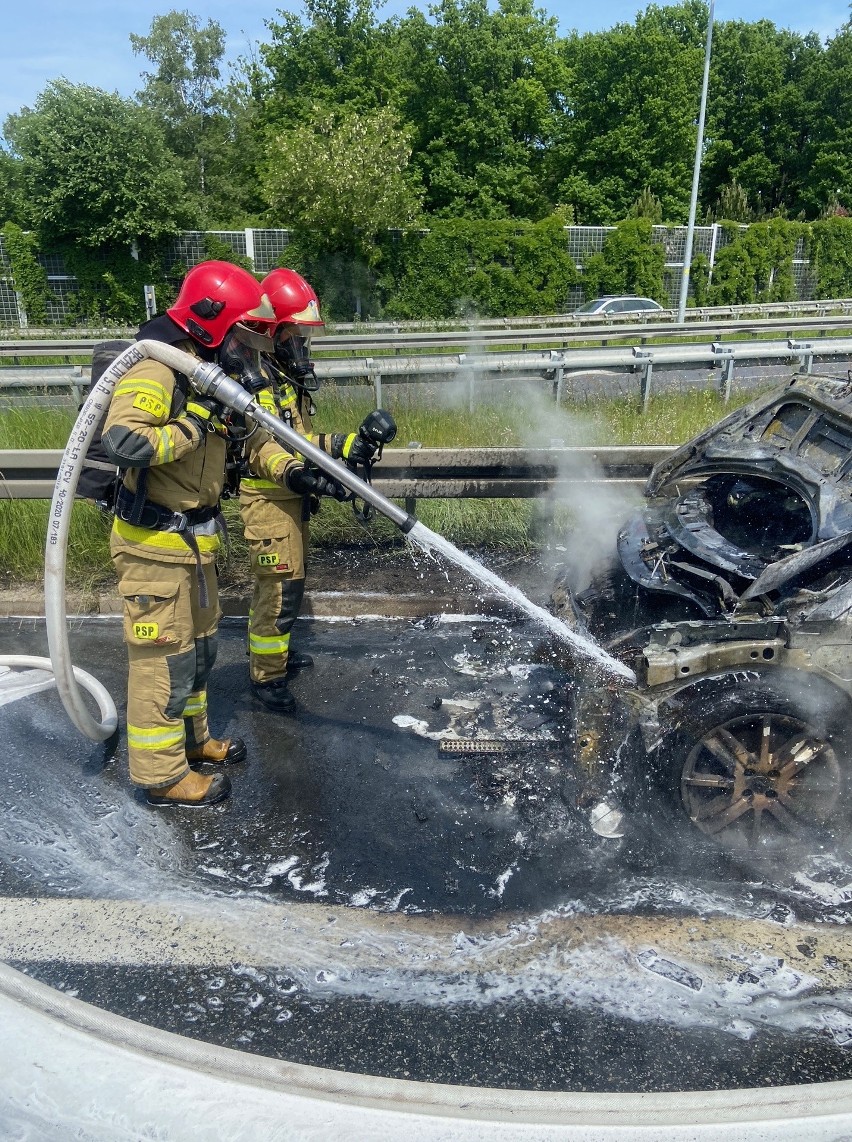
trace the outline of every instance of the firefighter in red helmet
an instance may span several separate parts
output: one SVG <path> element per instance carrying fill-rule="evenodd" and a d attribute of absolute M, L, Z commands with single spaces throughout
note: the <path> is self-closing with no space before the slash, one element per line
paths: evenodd
<path fill-rule="evenodd" d="M 246 537 L 250 549 L 254 588 L 249 620 L 250 685 L 256 698 L 272 711 L 288 713 L 296 703 L 287 685 L 287 675 L 314 664 L 310 656 L 290 647 L 291 632 L 303 602 L 310 515 L 317 510 L 321 495 L 331 495 L 341 500 L 348 498 L 346 490 L 276 444 L 263 434 L 254 434 L 248 441 L 248 475 L 241 480 L 240 502 Z M 335 459 L 343 459 L 355 469 L 369 467 L 379 447 L 357 433 L 314 434 L 311 419 L 316 412 L 313 397 L 319 386 L 310 355 L 311 331 L 323 325 L 317 295 L 307 281 L 291 269 L 282 268 L 272 271 L 261 283 L 275 311 L 274 354 L 266 369 L 272 382 L 257 394 L 260 403 Z"/>
<path fill-rule="evenodd" d="M 219 498 L 224 484 L 227 441 L 216 405 L 192 392 L 186 377 L 149 358 L 133 366 L 117 384 L 103 431 L 103 448 L 123 472 L 110 543 L 124 605 L 124 633 L 129 659 L 127 738 L 131 781 L 145 789 L 148 802 L 158 806 L 213 804 L 229 795 L 230 782 L 222 766 L 244 759 L 246 750 L 239 738 L 220 740 L 210 737 L 207 715 L 207 680 L 215 660 L 219 613 L 215 561 L 218 545 Z M 174 305 L 139 328 L 136 340 L 155 340 L 176 346 L 197 357 L 219 363 L 226 371 L 244 382 L 263 349 L 270 349 L 276 314 L 259 283 L 248 271 L 224 261 L 207 261 L 188 271 Z M 213 773 L 197 772 L 205 764 L 214 766 Z"/>

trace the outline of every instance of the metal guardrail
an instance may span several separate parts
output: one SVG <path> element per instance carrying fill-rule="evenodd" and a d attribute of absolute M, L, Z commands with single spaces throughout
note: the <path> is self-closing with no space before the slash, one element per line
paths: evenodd
<path fill-rule="evenodd" d="M 638 393 L 643 409 L 649 404 L 655 370 L 718 370 L 718 387 L 726 401 L 731 394 L 736 367 L 741 364 L 760 366 L 785 363 L 800 371 L 811 372 L 815 360 L 852 361 L 852 336 L 837 338 L 721 342 L 684 345 L 664 344 L 498 353 L 318 359 L 315 371 L 322 380 L 368 384 L 374 388 L 376 408 L 382 405 L 382 383 L 453 380 L 467 383 L 469 409 L 474 409 L 479 381 L 497 375 L 519 379 L 530 377 L 552 381 L 554 401 L 561 403 L 571 377 L 600 373 L 619 373 L 638 378 Z M 68 366 L 33 366 L 0 371 L 0 393 L 7 388 L 61 387 L 63 383 L 73 389 L 78 401 L 85 376 L 66 377 Z"/>
<path fill-rule="evenodd" d="M 685 313 L 685 323 L 693 324 L 729 318 L 740 319 L 747 318 L 841 314 L 852 314 L 852 298 L 830 299 L 688 308 Z M 676 322 L 678 313 L 677 309 L 669 309 L 606 315 L 588 315 L 569 313 L 476 319 L 476 327 L 480 329 L 513 329 L 534 328 L 568 324 L 583 327 L 593 325 L 638 325 Z M 453 321 L 399 320 L 395 321 L 333 322 L 335 333 L 358 333 L 366 335 L 379 332 L 433 330 L 439 327 L 454 329 Z"/>
<path fill-rule="evenodd" d="M 614 482 L 643 485 L 654 465 L 674 451 L 670 446 L 604 446 L 537 449 L 385 449 L 381 463 L 374 470 L 374 485 L 385 497 L 413 502 L 419 499 L 458 498 L 535 498 L 547 492 L 579 483 Z M 51 499 L 58 469 L 63 454 L 61 450 L 0 450 L 0 499 Z"/>
<path fill-rule="evenodd" d="M 852 298 L 827 299 L 688 308 L 685 313 L 685 324 L 690 325 L 734 319 L 738 321 L 814 315 L 818 317 L 852 314 Z M 542 329 L 555 326 L 570 326 L 585 329 L 591 326 L 624 327 L 665 323 L 669 326 L 676 323 L 677 309 L 614 314 L 604 316 L 569 313 L 517 316 L 498 318 L 478 318 L 468 326 L 472 330 Z M 336 334 L 351 334 L 363 339 L 376 334 L 447 330 L 452 332 L 458 330 L 460 322 L 450 319 L 413 320 L 330 322 L 329 327 Z M 109 337 L 134 337 L 136 328 L 80 331 L 79 338 L 99 340 Z M 32 344 L 26 339 L 5 341 L 20 336 L 17 327 L 0 328 L 0 341 L 10 344 Z M 47 339 L 50 330 L 33 331 Z"/>
<path fill-rule="evenodd" d="M 455 350 L 477 351 L 493 347 L 519 345 L 524 349 L 534 346 L 551 347 L 556 343 L 567 349 L 572 342 L 600 341 L 604 343 L 635 340 L 640 329 L 639 339 L 642 346 L 651 338 L 682 339 L 696 336 L 695 324 L 676 325 L 671 322 L 625 322 L 621 324 L 603 323 L 597 317 L 593 323 L 583 326 L 566 324 L 525 328 L 506 326 L 495 328 L 480 326 L 454 330 L 407 332 L 396 329 L 355 334 L 329 334 L 315 339 L 312 352 L 322 361 L 324 354 L 342 354 L 368 357 L 374 353 L 399 354 L 416 350 L 430 350 L 444 355 Z M 813 315 L 808 317 L 733 319 L 713 321 L 701 325 L 701 333 L 714 339 L 755 334 L 775 333 L 790 336 L 799 332 L 825 336 L 828 332 L 852 328 L 852 313 L 846 316 Z M 12 358 L 18 365 L 21 358 L 90 356 L 93 345 L 104 338 L 56 338 L 52 339 L 21 339 L 0 341 L 0 358 Z"/>

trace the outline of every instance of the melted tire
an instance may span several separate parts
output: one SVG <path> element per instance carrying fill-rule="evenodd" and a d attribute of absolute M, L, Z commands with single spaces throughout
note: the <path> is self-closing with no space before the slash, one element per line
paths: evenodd
<path fill-rule="evenodd" d="M 730 854 L 753 855 L 813 847 L 849 819 L 850 785 L 850 703 L 842 694 L 813 674 L 795 675 L 780 671 L 771 675 L 740 672 L 701 682 L 670 699 L 661 710 L 661 740 L 652 777 L 656 816 L 662 808 L 668 826 L 682 839 Z"/>

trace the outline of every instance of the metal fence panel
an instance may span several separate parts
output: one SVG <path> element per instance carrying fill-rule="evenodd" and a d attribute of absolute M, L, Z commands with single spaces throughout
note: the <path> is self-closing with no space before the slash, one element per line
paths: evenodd
<path fill-rule="evenodd" d="M 205 232 L 226 244 L 237 256 L 250 258 L 256 272 L 264 275 L 279 264 L 291 240 L 291 232 L 285 229 L 267 228 L 250 228 L 243 230 L 209 231 L 184 231 L 173 239 L 166 260 L 167 269 L 175 278 L 208 257 Z M 70 324 L 85 319 L 76 306 L 77 283 L 58 254 L 49 253 L 38 257 L 47 273 L 50 296 L 48 303 L 48 322 L 55 325 Z M 653 226 L 653 240 L 663 246 L 665 251 L 664 283 L 670 306 L 676 306 L 685 251 L 686 226 Z M 608 236 L 615 228 L 602 226 L 571 226 L 565 228 L 565 239 L 568 253 L 581 273 L 590 256 L 601 251 Z M 26 325 L 25 315 L 20 312 L 7 255 L 0 234 L 0 324 L 13 327 Z M 693 253 L 706 257 L 712 269 L 718 252 L 733 241 L 734 232 L 729 228 L 714 225 L 695 227 Z M 799 239 L 794 253 L 793 272 L 797 300 L 808 300 L 814 296 L 815 280 L 810 265 L 806 240 Z M 586 300 L 582 281 L 569 288 L 565 310 L 570 313 Z"/>

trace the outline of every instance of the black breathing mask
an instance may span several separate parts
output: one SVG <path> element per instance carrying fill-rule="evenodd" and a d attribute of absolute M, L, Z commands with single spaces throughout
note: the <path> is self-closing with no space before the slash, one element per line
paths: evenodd
<path fill-rule="evenodd" d="M 288 331 L 286 336 L 276 335 L 274 349 L 276 361 L 288 381 L 296 387 L 308 393 L 315 393 L 321 384 L 314 370 L 314 364 L 310 357 L 310 348 L 311 338 L 310 327 L 297 326 L 279 327 Z"/>
<path fill-rule="evenodd" d="M 261 365 L 261 353 L 268 353 L 272 347 L 272 342 L 269 336 L 259 333 L 238 322 L 229 330 L 218 351 L 218 363 L 225 373 L 238 381 L 247 392 L 254 395 L 268 386 L 270 378 L 263 373 Z"/>

